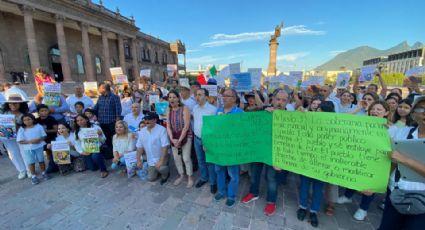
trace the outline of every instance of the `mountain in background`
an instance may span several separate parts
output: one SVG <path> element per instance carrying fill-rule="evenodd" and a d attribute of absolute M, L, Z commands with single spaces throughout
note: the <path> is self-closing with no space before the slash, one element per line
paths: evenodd
<path fill-rule="evenodd" d="M 412 49 L 416 49 L 424 47 L 424 44 L 420 42 L 416 42 L 413 46 L 409 46 L 407 42 L 405 41 L 389 49 L 385 50 L 380 50 L 372 47 L 366 46 L 357 47 L 357 48 L 346 51 L 337 55 L 333 58 L 325 63 L 315 68 L 317 70 L 339 70 L 343 66 L 347 68 L 352 70 L 358 68 L 359 68 L 363 65 L 363 61 L 366 60 L 381 56 L 386 56 L 390 54 L 402 52 L 407 51 Z"/>

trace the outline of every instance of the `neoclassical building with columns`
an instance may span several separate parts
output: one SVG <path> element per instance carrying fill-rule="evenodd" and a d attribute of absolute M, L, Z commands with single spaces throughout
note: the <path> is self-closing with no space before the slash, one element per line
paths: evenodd
<path fill-rule="evenodd" d="M 103 81 L 111 78 L 109 68 L 120 66 L 128 76 L 130 80 L 137 80 L 141 68 L 151 68 L 151 76 L 154 81 L 162 80 L 166 72 L 166 64 L 177 64 L 179 70 L 185 71 L 186 61 L 184 44 L 179 40 L 173 43 L 167 42 L 141 32 L 135 24 L 134 19 L 125 17 L 120 14 L 118 9 L 114 12 L 104 7 L 101 0 L 98 5 L 89 0 L 0 0 L 0 81 L 11 81 L 10 72 L 29 72 L 29 81 L 33 82 L 32 74 L 36 68 L 40 67 L 64 82 Z M 179 64 L 178 59 L 179 55 L 183 57 Z"/>

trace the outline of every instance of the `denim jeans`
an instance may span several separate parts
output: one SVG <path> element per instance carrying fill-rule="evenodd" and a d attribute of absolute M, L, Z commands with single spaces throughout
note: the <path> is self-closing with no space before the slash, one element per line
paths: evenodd
<path fill-rule="evenodd" d="M 203 147 L 202 140 L 201 139 L 195 136 L 194 139 L 194 145 L 197 157 L 200 174 L 200 180 L 205 181 L 209 181 L 210 185 L 215 185 L 217 182 L 217 178 L 214 164 L 206 163 L 206 159 L 204 149 L 203 151 Z"/>
<path fill-rule="evenodd" d="M 100 153 L 91 153 L 90 155 L 86 156 L 84 156 L 85 163 L 87 168 L 93 171 L 95 171 L 99 169 L 100 167 L 101 172 L 106 172 L 107 170 L 105 164 L 103 155 Z"/>
<path fill-rule="evenodd" d="M 370 195 L 372 196 L 367 196 L 363 194 L 362 195 L 362 200 L 361 198 L 360 208 L 366 211 L 368 210 L 370 205 L 372 202 L 374 198 L 374 194 Z M 347 188 L 345 191 L 344 196 L 348 198 L 352 198 L 355 192 L 355 190 L 349 189 Z"/>
<path fill-rule="evenodd" d="M 425 225 L 425 214 L 415 215 L 407 215 L 399 213 L 393 206 L 391 202 L 389 197 L 391 192 L 388 189 L 385 201 L 385 206 L 382 217 L 380 226 L 377 230 L 389 230 L 387 229 L 395 230 L 399 230 L 403 229 L 408 230 L 416 230 L 423 229 Z"/>
<path fill-rule="evenodd" d="M 111 165 L 111 169 L 113 170 L 117 170 L 119 169 L 118 162 L 116 163 L 113 162 Z M 122 165 L 125 167 L 126 166 L 125 157 L 123 156 L 119 158 L 119 161 L 121 164 Z"/>
<path fill-rule="evenodd" d="M 311 178 L 300 175 L 301 182 L 300 184 L 299 199 L 299 204 L 300 208 L 307 209 L 308 204 L 308 200 L 310 188 L 310 184 L 312 184 L 313 188 L 313 192 L 312 203 L 310 208 L 310 212 L 316 213 L 319 211 L 322 198 L 323 194 L 323 188 L 325 183 L 321 181 Z"/>
<path fill-rule="evenodd" d="M 237 191 L 239 182 L 239 165 L 227 166 L 225 166 L 215 165 L 215 170 L 217 174 L 217 181 L 218 193 L 224 196 L 225 195 L 227 194 L 228 199 L 233 200 L 237 199 L 236 198 Z M 230 176 L 230 180 L 228 184 L 228 186 L 226 186 L 226 169 L 229 176 Z"/>
<path fill-rule="evenodd" d="M 250 193 L 251 193 L 255 196 L 259 196 L 259 189 L 261 178 L 261 177 L 263 166 L 265 167 L 266 172 L 267 194 L 266 201 L 271 203 L 275 203 L 277 198 L 277 187 L 278 189 L 277 180 L 277 171 L 272 168 L 274 167 L 260 163 L 251 163 L 250 189 Z"/>

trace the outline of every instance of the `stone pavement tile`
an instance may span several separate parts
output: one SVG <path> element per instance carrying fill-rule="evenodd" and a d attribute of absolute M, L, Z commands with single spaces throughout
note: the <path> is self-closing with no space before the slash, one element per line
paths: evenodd
<path fill-rule="evenodd" d="M 206 207 L 198 205 L 196 206 L 197 205 L 193 206 L 191 210 L 187 213 L 185 215 L 181 221 L 178 227 L 178 229 L 183 229 L 181 230 L 190 229 L 194 229 L 198 226 L 200 222 L 203 218 L 203 214 L 206 209 Z"/>
<path fill-rule="evenodd" d="M 64 209 L 71 204 L 71 203 L 67 201 L 60 200 L 56 202 L 51 206 L 43 211 L 39 212 L 39 214 L 33 216 L 22 224 L 26 227 L 36 226 L 41 223 L 48 220 L 48 219 L 53 218 L 54 215 L 60 212 Z"/>
<path fill-rule="evenodd" d="M 213 230 L 224 230 L 231 229 L 233 222 L 234 214 L 229 213 L 225 212 L 221 212 L 216 221 L 214 227 L 213 225 Z"/>
<path fill-rule="evenodd" d="M 352 213 L 348 213 L 348 211 L 343 209 L 336 209 L 335 212 L 334 216 L 339 228 L 343 229 L 362 230 L 369 230 L 373 229 L 373 227 L 370 223 L 362 221 L 357 221 L 353 218 Z"/>
<path fill-rule="evenodd" d="M 244 216 L 250 218 L 252 217 L 253 209 L 253 204 L 248 204 L 238 203 L 240 204 L 236 206 L 236 213 L 239 215 Z"/>
<path fill-rule="evenodd" d="M 172 197 L 168 197 L 163 203 L 159 204 L 152 204 L 154 205 L 159 207 L 159 208 L 155 210 L 151 210 L 151 212 L 154 215 L 164 218 L 166 218 L 171 213 L 176 211 L 176 208 L 176 207 L 182 203 L 182 201 L 176 198 Z M 186 212 L 183 210 L 177 210 L 179 212 Z M 186 208 L 187 206 L 190 210 L 191 205 L 187 205 Z"/>
<path fill-rule="evenodd" d="M 35 227 L 39 227 L 43 229 L 47 229 L 52 227 L 54 225 L 62 221 L 65 217 L 65 216 L 59 213 L 56 213 L 49 218 L 35 226 Z"/>
<path fill-rule="evenodd" d="M 102 228 L 106 226 L 111 217 L 109 216 L 107 216 L 101 213 L 99 213 L 94 210 L 89 210 L 87 213 L 80 218 L 80 222 L 89 226 L 89 228 Z"/>
<path fill-rule="evenodd" d="M 250 229 L 253 230 L 267 230 L 268 228 L 268 223 L 265 221 L 264 220 L 252 219 L 250 223 Z"/>
<path fill-rule="evenodd" d="M 209 206 L 203 211 L 202 216 L 201 218 L 207 220 L 214 222 L 217 220 L 221 212 L 221 208 L 217 206 Z"/>
<path fill-rule="evenodd" d="M 197 191 L 199 194 L 200 195 L 196 198 L 195 203 L 205 206 L 209 206 L 211 202 L 215 202 L 213 200 L 213 195 L 209 192 L 209 188 L 208 191 L 204 190 L 199 191 L 194 189 L 195 194 Z"/>
<path fill-rule="evenodd" d="M 210 220 L 205 219 L 201 219 L 197 227 L 195 228 L 198 230 L 209 230 L 213 229 L 215 222 L 214 222 Z"/>
<path fill-rule="evenodd" d="M 374 213 L 368 213 L 367 219 L 372 225 L 374 229 L 378 229 L 380 225 L 382 217 L 382 214 L 378 215 Z"/>
<path fill-rule="evenodd" d="M 251 218 L 241 215 L 235 215 L 235 217 L 233 219 L 233 226 L 235 227 L 242 228 L 246 229 L 249 228 L 251 222 Z"/>

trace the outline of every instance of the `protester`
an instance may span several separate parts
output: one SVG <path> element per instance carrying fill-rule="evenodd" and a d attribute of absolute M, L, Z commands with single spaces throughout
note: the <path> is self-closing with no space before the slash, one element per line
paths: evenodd
<path fill-rule="evenodd" d="M 141 113 L 141 108 L 139 103 L 133 103 L 131 107 L 131 113 L 127 114 L 124 118 L 123 120 L 127 123 L 129 131 L 133 133 L 136 133 L 139 128 L 139 125 L 142 120 L 143 120 L 144 116 L 142 112 Z"/>
<path fill-rule="evenodd" d="M 14 119 L 16 127 L 15 131 L 18 130 L 23 126 L 22 119 L 23 115 L 29 112 L 27 101 L 28 102 L 27 96 L 21 94 L 19 91 L 13 90 L 11 89 L 6 92 L 5 95 L 6 100 L 3 106 L 3 114 L 10 115 L 14 115 Z M 24 179 L 27 175 L 27 170 L 26 165 L 28 165 L 25 161 L 24 153 L 20 149 L 16 140 L 16 134 L 6 138 L 5 133 L 0 132 L 0 139 L 3 143 L 6 149 L 10 159 L 15 167 L 19 174 L 17 179 Z M 29 171 L 28 173 L 28 177 L 31 177 Z"/>
<path fill-rule="evenodd" d="M 111 168 L 114 170 L 118 170 L 120 165 L 125 166 L 126 164 L 124 155 L 130 152 L 135 151 L 136 151 L 136 139 L 134 135 L 130 133 L 126 122 L 121 120 L 116 122 L 115 126 L 115 130 L 116 134 L 113 137 L 113 151 L 114 159 L 113 157 Z"/>
<path fill-rule="evenodd" d="M 47 135 L 45 139 L 43 140 L 48 144 L 52 143 L 50 142 L 54 140 L 55 140 L 58 130 L 58 123 L 53 117 L 49 115 L 50 112 L 48 106 L 44 105 L 45 104 L 41 104 L 37 106 L 38 117 L 36 120 L 37 123 L 43 127 Z M 50 149 L 44 148 L 45 151 L 49 160 L 48 162 L 47 173 L 53 173 L 58 171 L 59 170 L 58 166 L 54 163 L 53 158 L 52 152 Z"/>
<path fill-rule="evenodd" d="M 66 101 L 69 106 L 69 109 L 71 113 L 78 113 L 75 108 L 76 101 L 77 102 L 82 102 L 84 106 L 84 108 L 93 108 L 94 106 L 94 104 L 91 98 L 85 95 L 84 96 L 84 91 L 83 86 L 79 84 L 80 85 L 76 85 L 74 89 L 74 95 L 72 95 L 66 98 Z"/>
<path fill-rule="evenodd" d="M 137 150 L 137 165 L 140 170 L 143 166 L 142 161 L 142 155 L 146 155 L 148 166 L 148 180 L 152 182 L 156 180 L 160 174 L 161 178 L 160 184 L 163 185 L 168 181 L 170 175 L 168 163 L 169 159 L 168 148 L 169 150 L 170 143 L 167 136 L 167 129 L 157 124 L 159 117 L 155 112 L 150 112 L 145 115 L 144 122 L 146 123 L 146 127 L 141 130 L 138 135 L 139 137 L 136 144 Z"/>
<path fill-rule="evenodd" d="M 173 155 L 175 164 L 179 174 L 179 176 L 174 183 L 175 186 L 179 185 L 184 178 L 184 171 L 186 171 L 188 178 L 187 188 L 191 188 L 193 185 L 193 167 L 191 157 L 191 151 L 192 141 L 193 135 L 190 122 L 190 117 L 191 117 L 189 109 L 182 104 L 179 93 L 172 90 L 168 93 L 169 107 L 167 113 L 167 130 L 168 136 L 171 142 L 172 150 Z M 183 162 L 185 167 L 185 170 L 183 168 Z"/>
<path fill-rule="evenodd" d="M 84 148 L 82 139 L 84 138 L 83 134 L 84 130 L 83 129 L 89 128 L 93 128 L 97 131 L 99 143 L 98 144 L 100 150 L 100 145 L 104 143 L 106 139 L 105 135 L 100 127 L 96 125 L 92 125 L 88 117 L 82 114 L 81 114 L 76 117 L 76 121 L 75 138 L 76 142 L 75 147 L 79 154 L 84 157 L 86 167 L 93 171 L 97 171 L 100 167 L 101 177 L 104 178 L 108 176 L 108 172 L 105 165 L 104 158 L 103 154 L 101 152 L 89 153 Z"/>
<path fill-rule="evenodd" d="M 31 114 L 27 113 L 22 116 L 22 127 L 18 131 L 16 141 L 20 144 L 24 154 L 25 161 L 31 173 L 31 181 L 33 185 L 38 184 L 39 180 L 36 174 L 35 168 L 35 164 L 37 161 L 42 172 L 42 179 L 46 180 L 50 179 L 46 171 L 44 160 L 43 150 L 46 143 L 44 141 L 47 135 L 44 130 L 42 126 L 36 123 L 35 117 Z"/>
<path fill-rule="evenodd" d="M 215 167 L 212 163 L 207 163 L 204 149 L 202 141 L 202 134 L 203 118 L 206 116 L 211 116 L 216 114 L 217 108 L 206 101 L 209 94 L 208 90 L 200 88 L 196 93 L 196 97 L 197 105 L 196 104 L 193 110 L 194 128 L 194 145 L 197 157 L 199 168 L 200 173 L 200 177 L 195 187 L 200 188 L 209 181 L 210 187 L 210 192 L 214 195 L 217 191 L 217 179 L 215 171 Z"/>
<path fill-rule="evenodd" d="M 121 119 L 121 110 L 122 112 L 121 103 L 119 97 L 111 92 L 110 86 L 102 82 L 99 86 L 99 90 L 100 96 L 93 110 L 94 110 L 97 116 L 98 121 L 102 130 L 106 137 L 106 149 L 102 150 L 106 152 L 105 156 L 107 159 L 112 158 L 112 138 L 115 133 L 115 122 Z"/>
<path fill-rule="evenodd" d="M 215 165 L 215 170 L 217 175 L 217 179 L 218 191 L 214 197 L 216 201 L 220 201 L 227 196 L 226 205 L 231 208 L 235 203 L 238 188 L 239 180 L 239 165 L 223 166 Z M 217 110 L 217 115 L 242 113 L 244 111 L 237 106 L 238 95 L 236 91 L 232 89 L 225 89 L 223 93 L 223 106 Z M 226 187 L 226 171 L 229 176 L 230 180 Z"/>
<path fill-rule="evenodd" d="M 242 203 L 247 204 L 259 198 L 260 183 L 263 167 L 266 172 L 267 189 L 266 206 L 264 207 L 264 211 L 265 215 L 270 216 L 274 215 L 276 210 L 277 190 L 278 189 L 277 174 L 282 170 L 271 166 L 258 162 L 250 163 L 250 169 L 251 173 L 250 178 L 250 186 L 249 193 L 242 198 Z M 290 100 L 288 93 L 284 90 L 276 89 L 272 97 L 272 106 L 264 109 L 267 111 L 272 112 L 276 110 L 286 110 L 287 105 Z"/>
<path fill-rule="evenodd" d="M 90 121 L 90 123 L 95 125 L 99 125 L 99 122 L 97 120 L 97 116 L 95 115 L 95 111 L 92 109 L 86 109 L 84 113 L 84 115 L 88 117 Z"/>
<path fill-rule="evenodd" d="M 422 229 L 425 225 L 425 213 L 422 209 L 422 213 L 418 214 L 414 214 L 402 213 L 394 206 L 391 195 L 397 189 L 408 192 L 416 197 L 417 197 L 417 202 L 422 202 L 421 208 L 425 200 L 423 196 L 425 189 L 425 183 L 421 182 L 414 182 L 402 177 L 398 168 L 398 165 L 403 165 L 413 170 L 423 178 L 425 178 L 425 164 L 411 158 L 406 154 L 396 151 L 392 151 L 389 155 L 389 157 L 396 166 L 390 177 L 390 182 L 387 191 L 385 206 L 379 230 L 385 230 L 389 229 L 394 230 L 400 230 L 404 229 L 409 230 L 417 230 Z M 417 122 L 417 127 L 406 127 L 398 132 L 394 139 L 397 140 L 404 140 L 408 139 L 421 140 L 425 140 L 425 96 L 417 97 L 412 106 L 412 114 L 413 120 Z M 417 205 L 412 203 L 411 205 Z"/>
<path fill-rule="evenodd" d="M 191 96 L 190 86 L 186 85 L 181 85 L 180 88 L 180 93 L 181 101 L 189 110 L 192 114 L 193 109 L 196 104 L 196 102 Z M 171 89 L 170 92 L 172 91 Z M 177 90 L 176 92 L 178 92 Z"/>
<path fill-rule="evenodd" d="M 132 96 L 132 94 L 130 90 L 125 90 L 122 95 L 121 102 L 121 107 L 122 109 L 121 116 L 123 116 L 123 117 L 130 113 L 131 113 L 131 107 L 134 102 Z"/>
<path fill-rule="evenodd" d="M 55 141 L 66 141 L 70 148 L 70 152 L 71 164 L 58 164 L 59 170 L 63 176 L 69 173 L 71 166 L 71 165 L 75 158 L 81 157 L 80 156 L 80 154 L 76 151 L 75 146 L 75 134 L 71 131 L 71 127 L 67 124 L 59 124 L 57 130 L 58 128 L 58 134 L 56 138 L 55 137 Z M 52 151 L 52 143 L 48 144 L 47 145 L 46 149 Z"/>

